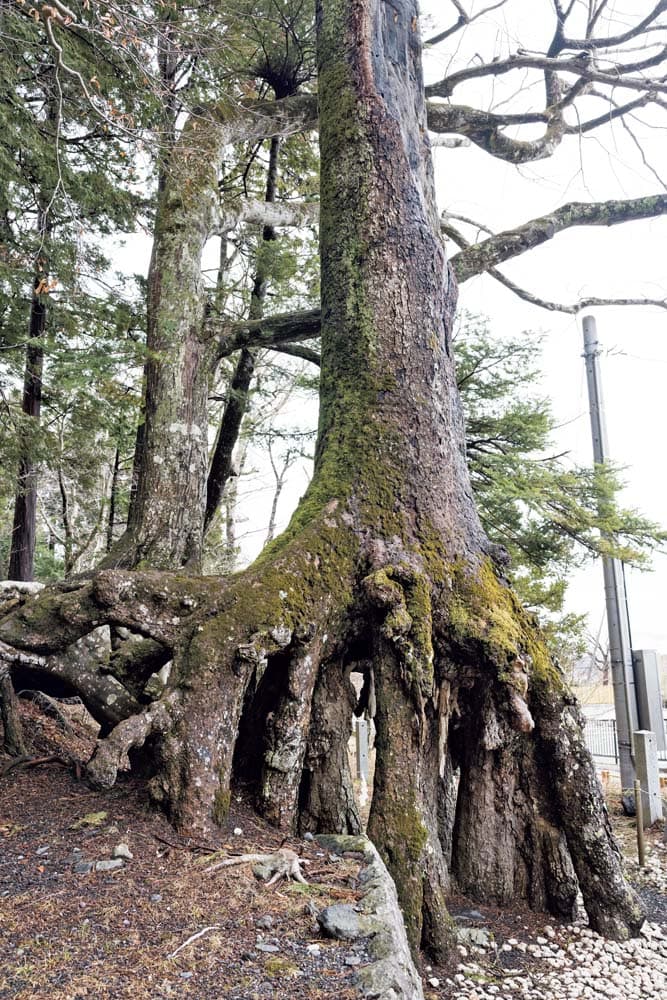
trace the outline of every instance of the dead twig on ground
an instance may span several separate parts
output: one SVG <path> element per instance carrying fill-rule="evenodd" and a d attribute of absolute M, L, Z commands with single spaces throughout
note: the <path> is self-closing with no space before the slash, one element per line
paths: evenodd
<path fill-rule="evenodd" d="M 33 767 L 51 763 L 55 763 L 66 768 L 72 767 L 75 773 L 76 779 L 80 781 L 81 773 L 81 762 L 72 757 L 68 758 L 64 758 L 56 754 L 52 754 L 47 756 L 37 757 L 33 757 L 29 755 L 23 755 L 10 759 L 0 770 L 0 778 L 4 777 L 12 770 L 17 767 Z"/>
<path fill-rule="evenodd" d="M 176 949 L 166 957 L 173 959 L 176 955 L 190 944 L 204 935 L 214 930 L 221 929 L 221 925 L 211 925 L 204 928 L 198 932 L 192 935 Z"/>

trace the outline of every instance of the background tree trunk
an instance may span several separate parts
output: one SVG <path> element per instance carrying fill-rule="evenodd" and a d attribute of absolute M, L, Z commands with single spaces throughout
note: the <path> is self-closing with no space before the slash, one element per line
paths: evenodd
<path fill-rule="evenodd" d="M 35 457 L 36 437 L 40 425 L 44 352 L 43 340 L 46 329 L 49 267 L 47 242 L 51 235 L 52 227 L 49 221 L 46 198 L 42 198 L 41 206 L 38 211 L 37 231 L 41 242 L 39 258 L 36 262 L 31 302 L 22 399 L 22 413 L 27 425 L 22 432 L 23 438 L 19 463 L 7 579 L 32 582 L 36 534 L 37 492 L 37 461 Z"/>

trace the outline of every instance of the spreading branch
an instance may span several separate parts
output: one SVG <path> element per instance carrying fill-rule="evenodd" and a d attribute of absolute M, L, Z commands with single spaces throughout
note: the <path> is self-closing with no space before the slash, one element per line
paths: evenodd
<path fill-rule="evenodd" d="M 667 45 L 655 54 L 630 64 L 617 64 L 610 73 L 599 70 L 587 52 L 583 52 L 579 57 L 555 58 L 539 54 L 533 55 L 524 52 L 512 54 L 508 58 L 489 63 L 482 63 L 462 69 L 425 88 L 426 97 L 449 98 L 458 86 L 473 79 L 501 76 L 519 70 L 533 70 L 573 75 L 588 82 L 603 84 L 610 87 L 642 91 L 650 90 L 656 93 L 667 93 L 667 82 L 662 78 L 650 78 L 640 75 L 645 70 L 660 65 L 667 60 Z"/>
<path fill-rule="evenodd" d="M 565 127 L 559 116 L 543 112 L 527 113 L 523 115 L 501 115 L 464 105 L 453 105 L 429 101 L 427 106 L 428 129 L 435 133 L 456 133 L 466 137 L 476 145 L 498 158 L 518 165 L 546 158 L 552 155 L 565 133 Z M 547 127 L 543 135 L 533 140 L 522 140 L 511 138 L 502 131 L 506 127 L 517 125 L 528 125 L 547 121 Z"/>
<path fill-rule="evenodd" d="M 317 202 L 272 202 L 248 199 L 234 206 L 223 205 L 215 234 L 224 235 L 242 223 L 273 227 L 286 226 L 298 228 L 317 224 L 319 213 L 319 206 Z"/>
<path fill-rule="evenodd" d="M 575 315 L 583 309 L 606 306 L 652 306 L 667 309 L 667 298 L 627 297 L 616 298 L 610 297 L 584 297 L 572 303 L 560 303 L 537 295 L 514 282 L 496 268 L 490 266 L 485 272 L 524 301 L 546 310 Z M 449 219 L 456 218 L 483 231 L 488 231 L 484 226 L 466 217 L 450 215 L 443 218 L 441 224 L 442 232 L 460 246 L 463 250 L 452 258 L 452 267 L 456 274 L 456 267 L 454 262 L 466 249 L 475 249 Z"/>
<path fill-rule="evenodd" d="M 320 310 L 310 310 L 296 313 L 280 314 L 270 317 L 233 323 L 214 315 L 209 316 L 205 325 L 205 336 L 218 338 L 218 358 L 225 357 L 245 347 L 270 347 L 276 349 L 278 345 L 298 342 L 318 337 L 320 332 Z"/>
<path fill-rule="evenodd" d="M 553 212 L 533 220 L 517 228 L 494 235 L 478 244 L 468 246 L 454 255 L 451 262 L 460 283 L 475 275 L 487 271 L 499 264 L 522 254 L 546 242 L 562 231 L 576 226 L 611 226 L 627 222 L 656 217 L 667 213 L 667 195 L 661 194 L 645 198 L 616 200 L 594 203 L 572 202 L 560 207 Z"/>

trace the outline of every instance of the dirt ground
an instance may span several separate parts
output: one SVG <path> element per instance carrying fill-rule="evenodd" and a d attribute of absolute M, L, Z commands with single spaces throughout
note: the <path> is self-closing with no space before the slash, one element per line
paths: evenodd
<path fill-rule="evenodd" d="M 75 769 L 53 761 L 15 766 L 10 758 L 0 759 L 0 1000 L 71 1000 L 83 997 L 106 1000 L 184 997 L 235 1000 L 325 1000 L 351 1000 L 358 995 L 354 985 L 355 968 L 368 960 L 363 944 L 328 940 L 321 935 L 313 916 L 327 904 L 357 901 L 358 859 L 325 855 L 316 843 L 298 839 L 284 842 L 304 859 L 308 886 L 293 882 L 268 886 L 253 876 L 251 863 L 207 873 L 212 854 L 269 853 L 282 845 L 281 837 L 257 817 L 239 795 L 235 798 L 227 824 L 209 844 L 179 839 L 164 817 L 149 807 L 142 785 L 128 778 L 108 793 L 95 792 L 76 776 Z M 70 713 L 70 732 L 28 701 L 21 706 L 33 756 L 86 759 L 95 741 L 90 730 Z M 546 918 L 526 911 L 481 907 L 467 899 L 451 897 L 450 910 L 461 926 L 487 928 L 498 946 L 507 939 L 536 937 Z M 640 874 L 630 861 L 630 874 L 636 876 L 651 920 L 667 923 L 667 894 L 655 867 Z M 510 970 L 531 967 L 531 954 L 493 948 L 483 959 L 500 978 Z M 426 997 L 457 995 L 429 988 L 428 979 L 447 981 L 461 955 L 455 955 L 449 969 L 422 965 Z M 634 856 L 634 826 L 619 815 L 614 820 L 626 853 Z M 132 856 L 115 868 L 101 871 L 123 844 Z M 648 834 L 654 858 L 662 849 L 657 831 Z"/>
<path fill-rule="evenodd" d="M 363 949 L 321 937 L 312 915 L 331 902 L 356 902 L 359 862 L 325 855 L 314 842 L 285 842 L 309 862 L 304 868 L 310 885 L 283 882 L 269 888 L 254 877 L 250 863 L 207 873 L 213 851 L 235 854 L 272 852 L 281 846 L 281 838 L 236 800 L 228 821 L 214 842 L 203 844 L 179 839 L 165 819 L 149 807 L 141 786 L 125 780 L 109 793 L 95 793 L 68 768 L 52 763 L 11 767 L 0 779 L 0 999 L 49 1000 L 185 997 L 249 1000 L 268 997 L 350 1000 L 358 995 L 352 984 L 356 965 L 367 960 Z M 71 754 L 85 760 L 92 748 L 90 733 L 73 721 L 74 734 L 63 734 L 53 720 L 26 703 L 22 706 L 34 755 Z M 113 850 L 125 843 L 133 857 L 114 870 L 95 871 L 95 862 L 112 860 Z M 207 928 L 204 934 L 186 944 L 191 937 Z"/>

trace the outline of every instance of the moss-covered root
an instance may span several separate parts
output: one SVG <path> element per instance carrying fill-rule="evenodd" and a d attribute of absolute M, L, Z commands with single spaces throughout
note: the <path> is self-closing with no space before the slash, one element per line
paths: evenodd
<path fill-rule="evenodd" d="M 504 901 L 521 895 L 535 906 L 566 916 L 574 905 L 575 875 L 593 928 L 620 940 L 637 933 L 643 918 L 634 893 L 625 883 L 593 763 L 584 741 L 581 719 L 559 669 L 549 657 L 537 627 L 520 606 L 514 594 L 498 580 L 488 559 L 474 573 L 455 565 L 452 574 L 452 592 L 447 614 L 451 642 L 479 664 L 474 690 L 466 696 L 467 710 L 463 723 L 461 778 L 457 806 L 452 866 L 463 889 L 480 897 Z"/>
<path fill-rule="evenodd" d="M 565 834 L 591 927 L 611 939 L 624 940 L 637 934 L 644 920 L 644 914 L 637 896 L 623 877 L 620 853 L 614 840 L 602 792 L 591 756 L 585 744 L 582 717 L 573 699 L 562 691 L 555 692 L 544 690 L 534 706 L 537 728 L 558 809 L 559 823 Z"/>
<path fill-rule="evenodd" d="M 220 622 L 215 617 L 199 628 L 185 650 L 175 660 L 173 673 L 180 695 L 178 722 L 168 738 L 161 741 L 158 750 L 160 766 L 151 783 L 152 795 L 163 807 L 179 831 L 205 836 L 226 817 L 229 806 L 233 756 L 245 692 L 257 664 L 266 654 L 260 642 L 240 646 L 237 639 L 233 648 L 221 641 Z"/>
<path fill-rule="evenodd" d="M 395 882 L 411 948 L 415 952 L 422 946 L 435 960 L 444 960 L 454 943 L 452 925 L 446 911 L 445 894 L 448 888 L 448 874 L 440 843 L 437 836 L 438 717 L 430 708 L 418 711 L 414 702 L 414 689 L 405 683 L 404 670 L 393 643 L 380 634 L 374 656 L 374 666 L 377 704 L 376 723 L 376 765 L 373 797 L 368 832 L 381 854 Z"/>

